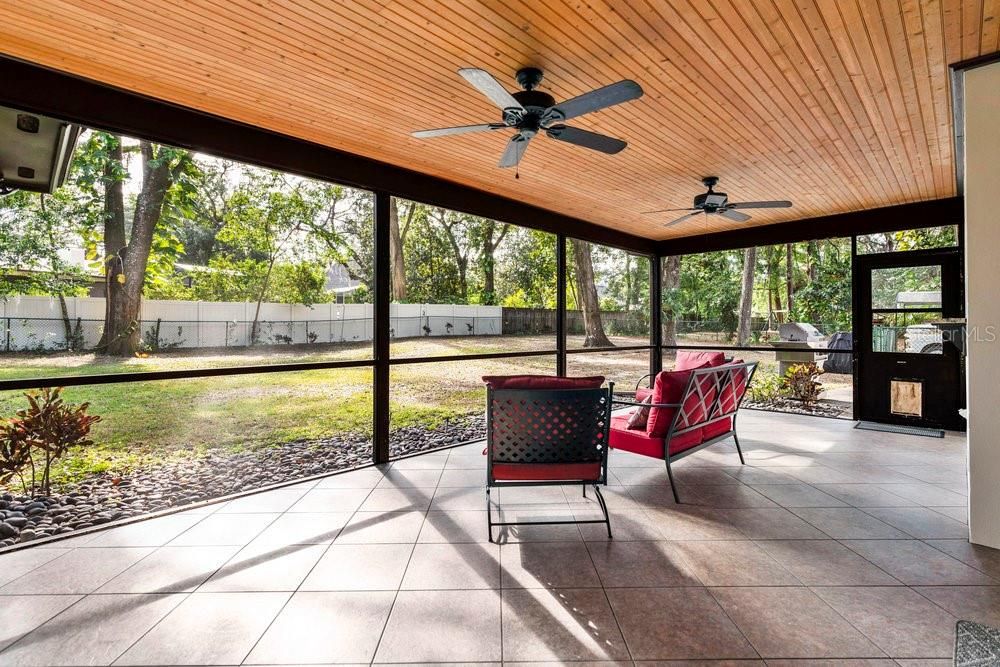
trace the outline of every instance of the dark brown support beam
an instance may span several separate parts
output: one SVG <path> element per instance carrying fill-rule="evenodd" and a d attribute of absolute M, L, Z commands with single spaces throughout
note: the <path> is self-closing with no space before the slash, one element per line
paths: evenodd
<path fill-rule="evenodd" d="M 661 259 L 658 255 L 649 257 L 650 265 L 649 290 L 650 324 L 650 373 L 655 377 L 662 368 L 662 348 L 663 342 L 662 319 L 662 280 Z"/>
<path fill-rule="evenodd" d="M 825 239 L 952 224 L 963 225 L 964 206 L 962 197 L 952 197 L 860 211 L 744 228 L 736 230 L 660 241 L 657 245 L 657 255 L 664 256 L 686 254 Z"/>
<path fill-rule="evenodd" d="M 384 192 L 375 192 L 375 244 L 374 263 L 375 281 L 374 334 L 374 357 L 375 361 L 373 387 L 374 402 L 373 417 L 373 457 L 375 463 L 385 463 L 389 461 L 390 408 L 390 313 L 391 291 L 390 242 L 390 214 L 391 196 Z"/>
<path fill-rule="evenodd" d="M 0 105 L 110 131 L 326 181 L 389 194 L 466 213 L 642 253 L 649 253 L 654 241 L 408 169 L 147 97 L 136 93 L 6 57 L 0 56 Z"/>
<path fill-rule="evenodd" d="M 566 305 L 567 271 L 566 251 L 567 237 L 561 234 L 556 237 L 557 282 L 556 297 L 556 339 L 557 351 L 556 374 L 561 377 L 567 375 L 567 356 L 566 324 L 567 320 Z"/>

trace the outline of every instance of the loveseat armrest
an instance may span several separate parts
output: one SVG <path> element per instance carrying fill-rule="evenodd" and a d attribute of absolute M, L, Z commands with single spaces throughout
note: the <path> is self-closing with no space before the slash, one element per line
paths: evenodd
<path fill-rule="evenodd" d="M 653 377 L 652 373 L 648 374 L 647 374 L 639 379 L 636 384 L 635 391 L 638 392 L 638 391 L 641 387 L 642 382 L 649 378 Z"/>

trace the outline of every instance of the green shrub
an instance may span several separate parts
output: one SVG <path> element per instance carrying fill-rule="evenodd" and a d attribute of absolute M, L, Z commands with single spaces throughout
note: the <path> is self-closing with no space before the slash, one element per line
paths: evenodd
<path fill-rule="evenodd" d="M 792 365 L 786 372 L 784 379 L 784 383 L 789 394 L 794 398 L 809 406 L 814 405 L 819 399 L 822 388 L 822 384 L 816 380 L 823 372 L 814 362 Z"/>
<path fill-rule="evenodd" d="M 782 397 L 786 394 L 786 388 L 784 379 L 776 374 L 759 370 L 754 375 L 751 384 L 747 389 L 748 398 L 753 402 L 764 403 L 770 402 Z"/>
<path fill-rule="evenodd" d="M 100 417 L 86 414 L 90 404 L 68 405 L 61 399 L 62 387 L 25 393 L 29 406 L 25 409 L 19 410 L 14 417 L 0 421 L 0 483 L 6 483 L 15 477 L 19 479 L 23 490 L 33 494 L 51 495 L 50 474 L 52 463 L 60 458 L 73 447 L 91 445 L 92 441 L 87 437 L 93 424 L 100 421 Z M 30 473 L 30 488 L 25 478 L 25 473 Z"/>

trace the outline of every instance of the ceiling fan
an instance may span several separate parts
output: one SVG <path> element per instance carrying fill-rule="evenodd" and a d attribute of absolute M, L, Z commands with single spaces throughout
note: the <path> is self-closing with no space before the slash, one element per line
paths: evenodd
<path fill-rule="evenodd" d="M 501 122 L 416 131 L 411 135 L 418 138 L 427 138 L 511 128 L 516 130 L 497 165 L 502 168 L 516 167 L 520 162 L 531 139 L 542 131 L 551 138 L 609 154 L 620 152 L 628 144 L 622 140 L 586 130 L 565 125 L 564 121 L 641 97 L 643 93 L 642 88 L 634 81 L 624 80 L 583 94 L 558 104 L 551 95 L 536 89 L 544 75 L 539 68 L 528 67 L 518 70 L 515 77 L 522 90 L 510 94 L 489 72 L 476 68 L 463 68 L 457 72 L 502 110 Z"/>
<path fill-rule="evenodd" d="M 746 222 L 752 217 L 736 209 L 788 208 L 792 206 L 792 202 L 785 200 L 775 201 L 729 202 L 727 194 L 723 192 L 716 192 L 713 188 L 717 185 L 719 178 L 715 176 L 702 177 L 702 182 L 709 190 L 705 193 L 695 196 L 692 208 L 668 209 L 644 212 L 643 214 L 653 214 L 676 211 L 687 211 L 689 212 L 665 224 L 665 226 L 672 226 L 704 213 L 710 215 L 719 215 L 736 222 Z"/>

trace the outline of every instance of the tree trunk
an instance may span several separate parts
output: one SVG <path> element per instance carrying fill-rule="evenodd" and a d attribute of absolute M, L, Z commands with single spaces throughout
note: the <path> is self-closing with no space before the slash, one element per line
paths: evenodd
<path fill-rule="evenodd" d="M 390 245 L 390 263 L 392 275 L 392 300 L 398 302 L 405 302 L 407 295 L 406 276 L 403 243 L 403 236 L 400 230 L 398 207 L 396 198 L 392 196 L 389 211 Z M 412 217 L 415 204 L 411 204 L 410 217 Z"/>
<path fill-rule="evenodd" d="M 132 225 L 127 244 L 124 243 L 124 206 L 121 181 L 116 179 L 114 186 L 107 189 L 105 200 L 106 224 L 111 225 L 110 236 L 106 225 L 105 244 L 109 257 L 107 309 L 102 351 L 106 354 L 116 356 L 133 356 L 140 348 L 140 313 L 143 285 L 155 229 L 161 215 L 162 205 L 171 182 L 171 176 L 168 160 L 156 158 L 152 144 L 143 140 L 139 145 L 143 164 L 143 186 L 137 197 Z M 111 156 L 121 164 L 120 140 L 117 144 L 117 155 Z"/>
<path fill-rule="evenodd" d="M 483 305 L 496 305 L 495 276 L 495 259 L 494 254 L 496 246 L 493 239 L 493 228 L 495 223 L 489 223 L 486 231 L 483 235 L 480 261 L 483 273 L 483 290 L 482 301 Z"/>
<path fill-rule="evenodd" d="M 576 239 L 572 239 L 575 263 L 575 269 L 578 303 L 583 315 L 585 332 L 584 347 L 610 347 L 612 344 L 605 333 L 601 316 L 599 300 L 596 288 L 591 252 L 591 245 L 587 242 Z"/>
<path fill-rule="evenodd" d="M 737 334 L 737 345 L 746 345 L 750 337 L 754 280 L 756 264 L 757 251 L 756 247 L 750 247 L 745 249 L 739 314 Z"/>
<path fill-rule="evenodd" d="M 662 316 L 662 339 L 665 346 L 677 345 L 676 314 L 673 309 L 673 291 L 679 288 L 680 282 L 681 256 L 668 256 L 663 258 L 662 264 L 661 299 L 663 303 Z"/>
<path fill-rule="evenodd" d="M 789 242 L 786 246 L 786 302 L 787 314 L 786 321 L 791 321 L 793 304 L 794 280 L 793 246 Z"/>

